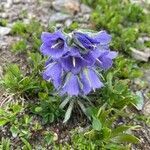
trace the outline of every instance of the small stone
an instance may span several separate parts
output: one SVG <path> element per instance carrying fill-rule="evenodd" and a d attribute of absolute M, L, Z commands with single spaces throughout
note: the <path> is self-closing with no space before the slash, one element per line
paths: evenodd
<path fill-rule="evenodd" d="M 81 13 L 80 13 L 74 17 L 75 19 L 75 21 L 82 23 L 89 23 L 90 15 L 91 14 L 84 14 L 84 15 Z"/>
<path fill-rule="evenodd" d="M 0 27 L 0 36 L 8 35 L 10 33 L 11 29 L 12 28 L 4 27 Z"/>
<path fill-rule="evenodd" d="M 32 19 L 36 17 L 36 15 L 32 13 L 28 13 L 28 19 L 32 20 Z"/>
<path fill-rule="evenodd" d="M 23 18 L 23 22 L 26 24 L 29 24 L 30 22 L 30 20 L 26 18 L 24 20 Z"/>
<path fill-rule="evenodd" d="M 53 138 L 54 141 L 57 141 L 58 139 L 58 134 L 56 133 L 54 133 Z"/>
<path fill-rule="evenodd" d="M 131 3 L 135 4 L 144 5 L 144 2 L 146 4 L 150 4 L 150 1 L 148 0 L 130 0 Z"/>
<path fill-rule="evenodd" d="M 13 0 L 7 0 L 5 4 L 4 2 L 4 8 L 10 8 L 12 6 L 13 2 Z"/>
<path fill-rule="evenodd" d="M 132 52 L 131 54 L 134 59 L 146 62 L 148 62 L 149 56 L 150 58 L 150 52 L 145 51 L 141 51 L 137 50 L 134 48 L 130 48 Z"/>
<path fill-rule="evenodd" d="M 54 0 L 56 1 L 52 2 L 52 5 L 55 10 L 68 13 L 71 14 L 69 13 L 73 14 L 80 11 L 80 4 L 78 0 Z"/>
<path fill-rule="evenodd" d="M 58 23 L 55 25 L 56 29 L 59 29 L 63 27 L 64 25 L 62 23 Z"/>
<path fill-rule="evenodd" d="M 65 22 L 65 26 L 68 27 L 72 24 L 72 20 L 71 19 L 67 19 Z"/>
<path fill-rule="evenodd" d="M 22 1 L 20 0 L 13 0 L 14 5 L 15 4 L 18 4 Z"/>
<path fill-rule="evenodd" d="M 83 133 L 84 132 L 84 128 L 83 128 L 79 126 L 78 129 L 78 133 Z"/>
<path fill-rule="evenodd" d="M 150 37 L 145 36 L 143 37 L 138 38 L 138 42 L 143 43 L 146 41 L 150 41 Z"/>
<path fill-rule="evenodd" d="M 85 14 L 86 13 L 91 13 L 92 9 L 88 6 L 84 4 L 81 4 L 80 9 L 81 9 L 81 13 Z"/>
<path fill-rule="evenodd" d="M 49 20 L 50 24 L 52 22 L 58 22 L 61 21 L 59 22 L 64 21 L 68 19 L 72 17 L 68 14 L 66 14 L 58 12 L 58 13 L 53 14 L 50 18 Z"/>
<path fill-rule="evenodd" d="M 11 22 L 13 22 L 17 20 L 18 20 L 19 15 L 19 11 L 17 10 L 15 11 L 11 10 L 10 12 L 12 13 L 9 13 L 9 17 Z"/>
<path fill-rule="evenodd" d="M 144 71 L 144 78 L 149 84 L 150 82 L 150 69 L 144 69 L 143 73 Z"/>
<path fill-rule="evenodd" d="M 149 116 L 150 116 L 150 101 L 146 102 L 144 106 L 142 111 L 144 115 Z"/>
<path fill-rule="evenodd" d="M 0 13 L 0 18 L 4 18 L 4 19 L 8 18 L 8 14 L 4 12 L 2 13 Z"/>
<path fill-rule="evenodd" d="M 6 49 L 8 45 L 7 43 L 2 40 L 0 40 L 0 52 L 2 50 L 6 50 Z"/>
<path fill-rule="evenodd" d="M 145 51 L 150 57 L 150 48 L 145 48 L 144 52 Z"/>

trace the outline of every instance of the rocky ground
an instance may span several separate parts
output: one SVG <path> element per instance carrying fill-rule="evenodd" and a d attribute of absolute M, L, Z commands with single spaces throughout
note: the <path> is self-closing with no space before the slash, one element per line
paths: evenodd
<path fill-rule="evenodd" d="M 12 54 L 10 47 L 11 44 L 19 39 L 19 37 L 14 36 L 10 35 L 11 29 L 13 25 L 17 20 L 21 20 L 25 23 L 29 23 L 31 19 L 34 19 L 40 21 L 46 28 L 50 26 L 55 22 L 57 27 L 61 27 L 65 25 L 67 27 L 73 23 L 74 21 L 78 22 L 80 27 L 83 28 L 92 28 L 93 25 L 91 24 L 89 20 L 90 18 L 91 8 L 83 4 L 82 4 L 77 0 L 42 0 L 44 1 L 36 0 L 10 0 L 2 1 L 0 0 L 0 18 L 7 19 L 8 23 L 6 27 L 4 27 L 0 26 L 0 77 L 2 77 L 3 73 L 3 68 L 7 65 L 5 64 L 13 63 L 17 63 L 24 67 L 24 60 L 23 58 L 16 55 Z M 143 124 L 139 124 L 143 127 L 139 132 L 135 133 L 141 138 L 141 146 L 138 148 L 140 149 L 145 147 L 145 150 L 146 150 L 150 149 L 150 129 L 147 125 Z M 142 51 L 142 52 L 138 50 L 132 49 L 132 57 L 141 61 L 146 61 L 147 63 L 150 56 L 150 52 L 149 49 Z M 149 117 L 150 113 L 150 102 L 148 97 L 147 97 L 143 94 L 144 99 L 145 99 L 143 107 L 140 113 L 144 114 Z M 148 85 L 146 89 L 144 89 L 144 93 L 149 91 L 150 83 L 150 68 L 140 68 L 143 69 L 144 75 L 144 81 L 148 82 Z M 0 90 L 0 99 L 1 101 L 6 99 L 7 97 L 7 92 L 5 91 Z M 137 85 L 141 84 L 142 80 L 138 80 L 134 81 L 136 86 Z M 139 40 L 150 40 L 145 37 Z"/>

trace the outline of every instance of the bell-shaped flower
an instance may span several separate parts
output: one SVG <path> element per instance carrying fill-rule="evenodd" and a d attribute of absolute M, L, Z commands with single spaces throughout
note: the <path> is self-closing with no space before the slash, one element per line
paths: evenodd
<path fill-rule="evenodd" d="M 89 35 L 85 33 L 81 32 L 74 32 L 74 40 L 76 44 L 80 46 L 80 47 L 85 49 L 85 51 L 91 50 L 95 50 L 99 45 L 105 45 L 109 44 L 111 40 L 111 36 L 105 31 L 100 31 L 102 32 L 98 32 L 97 34 L 92 33 L 94 34 Z"/>
<path fill-rule="evenodd" d="M 110 35 L 105 31 L 101 31 L 97 33 L 93 36 L 93 40 L 101 45 L 106 45 L 110 43 L 111 41 L 111 35 Z"/>
<path fill-rule="evenodd" d="M 113 59 L 117 57 L 117 52 L 114 51 L 104 50 L 100 52 L 98 57 L 96 59 L 96 64 L 95 62 L 96 66 L 97 66 L 101 68 L 103 70 L 107 70 L 112 67 L 113 61 Z"/>
<path fill-rule="evenodd" d="M 60 87 L 62 83 L 63 74 L 63 70 L 61 64 L 58 62 L 52 61 L 54 62 L 47 63 L 47 65 L 45 67 L 45 71 L 43 73 L 43 78 L 48 81 L 52 81 L 55 87 L 56 88 Z"/>
<path fill-rule="evenodd" d="M 43 32 L 41 36 L 42 44 L 40 49 L 44 56 L 45 55 L 50 56 L 54 58 L 58 58 L 60 57 L 67 52 L 68 48 L 67 50 L 66 38 L 63 33 L 59 30 L 53 33 Z"/>
<path fill-rule="evenodd" d="M 75 47 L 71 47 L 69 52 L 63 57 L 61 59 L 62 66 L 65 71 L 68 72 L 73 72 L 71 73 L 76 74 L 80 72 L 82 68 L 86 66 L 87 63 L 85 59 L 84 61 L 84 59 L 80 54 L 78 50 L 79 49 Z"/>
<path fill-rule="evenodd" d="M 103 87 L 103 84 L 100 80 L 100 78 L 95 71 L 91 68 L 85 68 L 80 74 L 80 80 L 82 84 L 82 90 L 84 95 L 86 95 L 93 90 L 94 92 L 95 90 L 95 89 Z"/>
<path fill-rule="evenodd" d="M 86 61 L 86 66 L 93 66 L 95 63 L 96 62 L 95 55 L 94 56 L 92 52 L 88 52 L 87 54 L 82 54 L 83 59 Z"/>
<path fill-rule="evenodd" d="M 95 90 L 104 86 L 98 73 L 95 69 L 100 68 L 102 70 L 106 70 L 113 66 L 113 60 L 118 54 L 114 51 L 109 51 L 109 44 L 111 40 L 111 36 L 107 32 L 103 31 L 97 33 L 93 33 L 87 32 L 88 33 L 78 31 L 71 33 L 71 37 L 68 33 L 68 36 L 59 30 L 53 33 L 44 32 L 41 37 L 42 41 L 41 52 L 45 55 L 49 56 L 49 57 L 46 63 L 45 69 L 43 73 L 43 78 L 48 81 L 52 82 L 54 86 L 61 95 L 65 94 L 71 96 L 86 95 Z M 68 41 L 69 38 L 69 43 Z"/>
<path fill-rule="evenodd" d="M 71 72 L 67 74 L 65 80 L 64 84 L 61 90 L 61 94 L 66 94 L 70 96 L 78 96 L 80 93 L 80 86 L 79 82 L 78 77 L 77 75 L 73 74 Z"/>

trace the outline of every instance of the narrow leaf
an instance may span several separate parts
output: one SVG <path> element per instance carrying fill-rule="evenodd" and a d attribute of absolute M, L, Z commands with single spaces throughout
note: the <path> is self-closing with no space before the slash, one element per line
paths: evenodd
<path fill-rule="evenodd" d="M 136 104 L 133 105 L 135 106 L 137 110 L 142 110 L 144 103 L 144 99 L 141 91 L 137 91 L 136 94 Z"/>
<path fill-rule="evenodd" d="M 93 119 L 92 126 L 94 130 L 100 131 L 102 129 L 102 125 L 100 121 L 100 120 L 94 117 Z"/>
<path fill-rule="evenodd" d="M 0 118 L 0 126 L 4 126 L 8 121 L 9 123 L 9 120 L 4 118 Z"/>
<path fill-rule="evenodd" d="M 84 114 L 90 119 L 90 117 L 87 113 L 86 108 L 82 102 L 78 100 L 77 102 Z"/>
<path fill-rule="evenodd" d="M 74 104 L 74 100 L 73 99 L 70 103 L 68 108 L 65 114 L 65 117 L 63 123 L 66 123 L 70 118 Z"/>
<path fill-rule="evenodd" d="M 140 142 L 140 140 L 136 137 L 134 135 L 126 134 L 120 134 L 119 136 L 115 137 L 112 138 L 112 141 L 116 143 L 124 143 L 125 142 L 130 143 L 134 143 L 135 144 Z"/>
<path fill-rule="evenodd" d="M 67 104 L 70 100 L 71 98 L 72 97 L 68 97 L 64 100 L 63 101 L 60 105 L 59 108 L 63 109 Z"/>
<path fill-rule="evenodd" d="M 122 125 L 118 127 L 114 129 L 113 128 L 112 135 L 113 137 L 121 133 L 122 133 L 127 130 L 130 129 L 131 126 L 128 126 Z"/>
<path fill-rule="evenodd" d="M 25 138 L 21 138 L 22 142 L 24 143 L 28 150 L 32 150 L 32 148 L 30 144 Z"/>

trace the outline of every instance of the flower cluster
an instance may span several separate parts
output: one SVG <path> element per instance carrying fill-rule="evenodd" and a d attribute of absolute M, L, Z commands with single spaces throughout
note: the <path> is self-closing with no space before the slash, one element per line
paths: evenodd
<path fill-rule="evenodd" d="M 69 34 L 64 33 L 60 30 L 53 33 L 44 32 L 41 36 L 42 44 L 40 49 L 43 54 L 49 57 L 45 65 L 45 69 L 43 73 L 43 78 L 48 81 L 51 81 L 59 93 L 62 95 L 66 94 L 70 96 L 86 95 L 93 90 L 103 87 L 103 84 L 99 75 L 96 69 L 102 70 L 106 70 L 110 68 L 113 63 L 112 59 L 114 59 L 118 54 L 114 51 L 109 51 L 109 44 L 111 40 L 111 36 L 105 31 L 101 31 L 97 33 L 86 32 L 80 31 L 75 31 Z"/>

